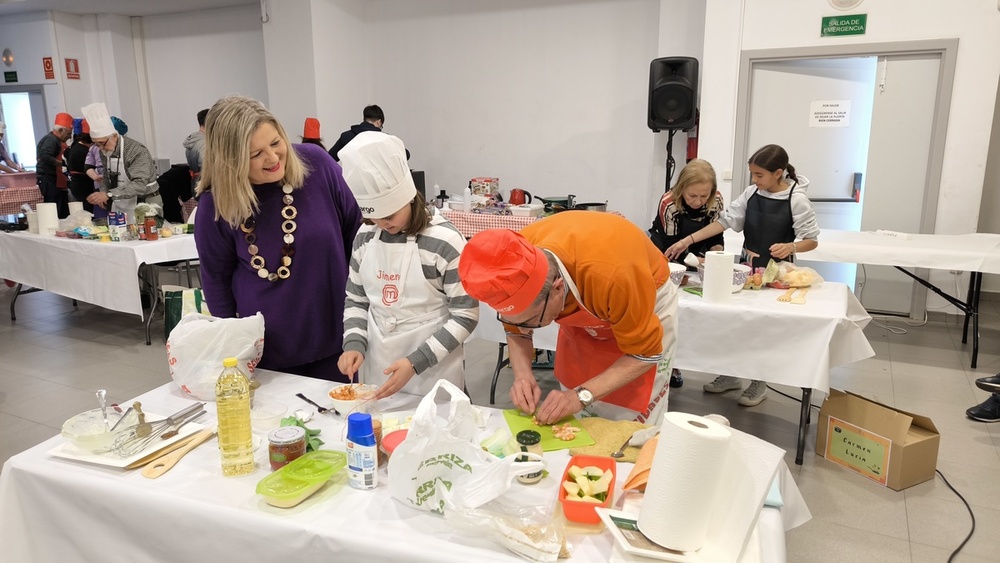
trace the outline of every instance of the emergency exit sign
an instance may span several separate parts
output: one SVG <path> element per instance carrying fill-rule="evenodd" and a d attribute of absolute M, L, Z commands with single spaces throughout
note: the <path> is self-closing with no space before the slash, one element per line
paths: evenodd
<path fill-rule="evenodd" d="M 826 17 L 822 18 L 821 33 L 821 37 L 858 35 L 864 35 L 866 32 L 866 26 L 867 14 L 858 14 L 856 15 L 849 15 Z"/>
<path fill-rule="evenodd" d="M 18 78 L 17 71 L 4 71 L 4 83 L 14 83 L 18 82 Z"/>

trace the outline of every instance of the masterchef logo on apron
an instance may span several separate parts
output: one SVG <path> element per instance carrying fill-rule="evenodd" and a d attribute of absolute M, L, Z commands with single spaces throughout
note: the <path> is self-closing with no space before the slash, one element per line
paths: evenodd
<path fill-rule="evenodd" d="M 386 307 L 391 306 L 399 301 L 399 289 L 395 283 L 387 283 L 383 285 L 382 292 L 382 302 Z M 378 270 L 377 279 L 382 281 L 401 282 L 401 275 L 397 273 L 389 273 L 382 270 Z"/>

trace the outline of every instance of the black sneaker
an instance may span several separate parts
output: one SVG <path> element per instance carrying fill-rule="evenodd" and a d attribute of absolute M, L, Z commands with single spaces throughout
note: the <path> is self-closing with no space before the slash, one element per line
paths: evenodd
<path fill-rule="evenodd" d="M 996 422 L 1000 422 L 1000 395 L 994 393 L 982 403 L 966 410 L 966 414 L 971 418 L 978 421 L 990 423 Z"/>
<path fill-rule="evenodd" d="M 683 386 L 684 382 L 681 372 L 677 369 L 675 367 L 672 371 L 670 378 L 669 385 L 672 388 L 679 388 Z"/>
<path fill-rule="evenodd" d="M 983 390 L 993 393 L 1000 393 L 1000 374 L 998 374 L 993 376 L 980 378 L 976 380 L 977 387 Z"/>

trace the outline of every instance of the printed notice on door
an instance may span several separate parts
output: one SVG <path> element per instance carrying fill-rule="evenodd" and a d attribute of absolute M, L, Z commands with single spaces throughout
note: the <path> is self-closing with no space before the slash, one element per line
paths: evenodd
<path fill-rule="evenodd" d="M 851 103 L 848 99 L 847 101 L 811 101 L 810 108 L 809 127 L 848 127 L 850 123 L 850 109 Z"/>

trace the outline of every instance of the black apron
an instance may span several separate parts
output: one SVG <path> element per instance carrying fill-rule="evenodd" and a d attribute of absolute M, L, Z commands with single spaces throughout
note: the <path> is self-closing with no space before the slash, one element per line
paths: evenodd
<path fill-rule="evenodd" d="M 746 251 L 751 251 L 759 255 L 750 264 L 753 269 L 766 267 L 771 258 L 770 246 L 777 243 L 790 243 L 795 241 L 795 236 L 791 206 L 791 198 L 796 184 L 793 184 L 787 199 L 781 200 L 772 199 L 758 195 L 759 190 L 754 192 L 748 199 L 744 225 L 744 251 L 741 257 L 741 262 L 748 262 L 749 256 Z M 785 259 L 793 262 L 793 254 Z"/>

